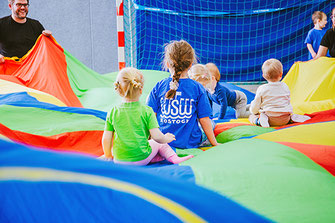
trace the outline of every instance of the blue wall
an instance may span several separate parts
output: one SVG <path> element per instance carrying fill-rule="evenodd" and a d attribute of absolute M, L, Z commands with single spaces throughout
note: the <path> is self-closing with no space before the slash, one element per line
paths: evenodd
<path fill-rule="evenodd" d="M 58 43 L 65 49 L 90 68 L 102 74 L 110 72 L 117 71 L 118 67 L 117 48 L 116 13 L 116 5 L 115 1 L 107 0 L 101 0 L 97 1 L 91 0 L 85 0 L 81 1 L 77 0 L 30 0 L 30 4 L 28 17 L 39 20 L 45 28 L 51 30 Z M 0 18 L 11 14 L 7 0 L 0 0 Z"/>

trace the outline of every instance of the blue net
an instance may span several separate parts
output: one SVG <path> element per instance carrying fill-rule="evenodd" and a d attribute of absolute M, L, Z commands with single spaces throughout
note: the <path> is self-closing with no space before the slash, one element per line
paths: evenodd
<path fill-rule="evenodd" d="M 189 42 L 195 50 L 201 64 L 212 62 L 217 65 L 221 73 L 221 80 L 228 82 L 258 82 L 264 80 L 261 75 L 261 67 L 264 61 L 270 58 L 279 59 L 283 64 L 285 74 L 295 61 L 306 61 L 308 56 L 308 51 L 304 41 L 309 30 L 314 27 L 311 17 L 314 11 L 324 11 L 328 16 L 328 23 L 325 29 L 331 28 L 330 12 L 335 3 L 331 5 L 332 0 L 301 0 L 297 1 L 291 0 L 260 0 L 256 1 L 246 0 L 242 1 L 230 0 L 225 1 L 219 0 L 206 1 L 202 0 L 127 0 L 123 3 L 125 8 L 126 54 L 126 60 L 127 66 L 133 66 L 141 69 L 162 70 L 163 46 L 170 41 L 183 39 Z"/>

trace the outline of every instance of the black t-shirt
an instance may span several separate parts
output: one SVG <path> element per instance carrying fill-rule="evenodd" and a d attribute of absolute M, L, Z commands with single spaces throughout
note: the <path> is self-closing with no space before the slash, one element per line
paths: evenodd
<path fill-rule="evenodd" d="M 323 37 L 320 44 L 321 45 L 328 48 L 330 56 L 333 57 L 335 57 L 335 32 L 332 28 L 328 30 Z"/>
<path fill-rule="evenodd" d="M 34 45 L 37 39 L 44 29 L 44 28 L 39 21 L 33 19 L 27 18 L 26 22 L 22 24 L 14 21 L 11 16 L 7 16 L 0 19 L 0 54 L 7 57 L 11 57 L 16 56 L 20 58 L 24 56 Z"/>

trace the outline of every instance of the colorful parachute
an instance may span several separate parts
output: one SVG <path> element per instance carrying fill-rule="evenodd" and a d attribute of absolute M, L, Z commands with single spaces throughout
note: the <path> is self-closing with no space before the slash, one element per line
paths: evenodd
<path fill-rule="evenodd" d="M 41 36 L 31 51 L 18 62 L 8 58 L 0 67 L 0 137 L 17 143 L 0 140 L 1 152 L 0 183 L 2 204 L 0 221 L 51 221 L 61 221 L 65 219 L 79 220 L 83 219 L 105 221 L 108 215 L 113 221 L 186 221 L 201 220 L 213 222 L 232 221 L 265 221 L 270 220 L 282 222 L 334 222 L 335 192 L 335 86 L 335 59 L 321 58 L 316 61 L 295 63 L 283 81 L 287 83 L 292 93 L 292 103 L 295 113 L 308 115 L 312 118 L 304 123 L 293 124 L 278 128 L 264 128 L 252 125 L 245 119 L 235 119 L 231 110 L 224 120 L 219 120 L 215 130 L 217 140 L 223 144 L 213 148 L 177 150 L 178 155 L 194 154 L 195 158 L 178 165 L 170 165 L 164 162 L 146 167 L 125 167 L 97 160 L 95 157 L 102 155 L 101 140 L 106 112 L 121 100 L 112 87 L 117 73 L 101 75 L 87 68 L 56 43 L 54 39 Z M 162 72 L 144 70 L 145 82 L 144 94 L 141 98 L 142 103 L 155 83 L 169 74 Z M 164 204 L 150 200 L 142 194 L 144 188 L 152 200 L 157 194 Z M 41 148 L 37 150 L 27 148 L 21 144 Z M 248 101 L 252 100 L 253 94 L 247 91 Z M 22 215 L 17 215 L 13 210 L 19 210 Z M 45 149 L 70 152 L 52 152 Z M 237 86 L 225 84 L 229 89 Z M 174 212 L 180 208 L 182 214 Z M 87 155 L 77 155 L 73 152 Z"/>

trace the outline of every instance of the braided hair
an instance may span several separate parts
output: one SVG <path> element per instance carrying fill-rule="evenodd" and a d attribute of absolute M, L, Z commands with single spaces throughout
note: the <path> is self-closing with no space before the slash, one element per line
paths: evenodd
<path fill-rule="evenodd" d="M 182 73 L 190 67 L 196 60 L 195 52 L 191 45 L 187 42 L 185 40 L 181 40 L 179 41 L 172 41 L 168 44 L 165 47 L 165 51 L 163 64 L 165 69 L 167 70 L 167 63 L 169 66 L 169 68 L 172 75 L 172 80 L 170 83 L 170 88 L 168 92 L 166 93 L 165 97 L 168 99 L 173 99 L 179 86 L 179 80 Z"/>

